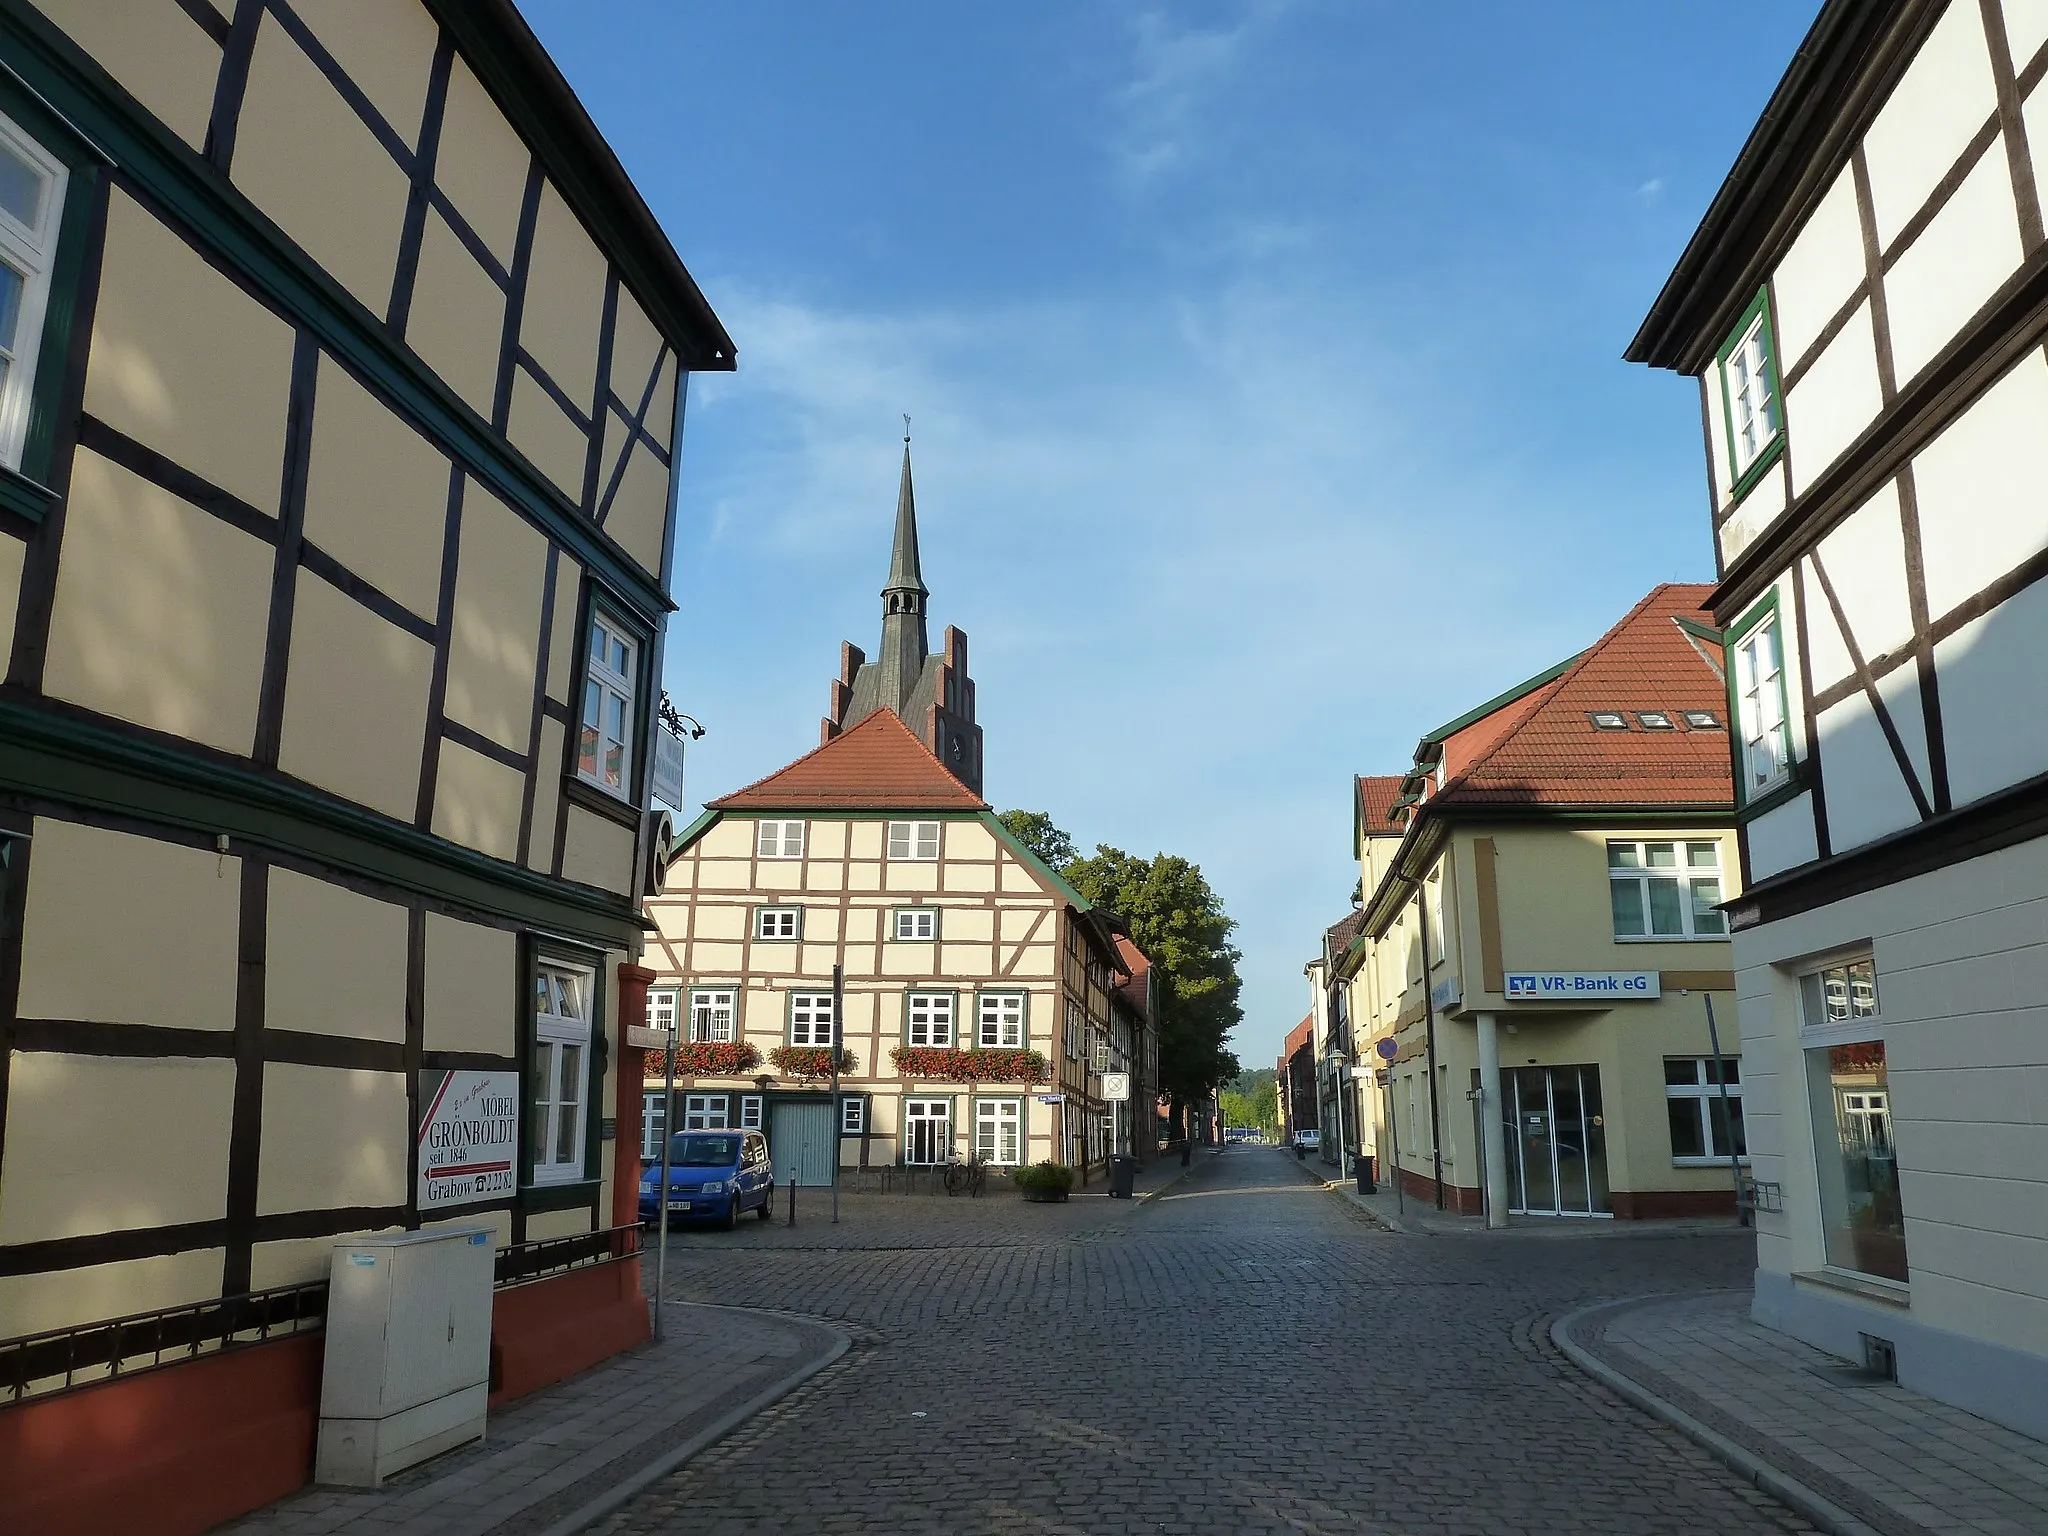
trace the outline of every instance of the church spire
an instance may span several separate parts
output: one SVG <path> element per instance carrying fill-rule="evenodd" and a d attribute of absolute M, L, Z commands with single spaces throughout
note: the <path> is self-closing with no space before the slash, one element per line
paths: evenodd
<path fill-rule="evenodd" d="M 894 539 L 889 575 L 882 595 L 885 601 L 885 616 L 901 613 L 922 614 L 929 594 L 922 580 L 917 535 L 910 453 L 909 418 L 906 414 L 904 445 Z"/>

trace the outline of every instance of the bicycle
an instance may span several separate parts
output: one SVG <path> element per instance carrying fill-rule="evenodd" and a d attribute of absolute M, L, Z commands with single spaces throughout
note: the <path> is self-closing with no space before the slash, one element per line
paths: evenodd
<path fill-rule="evenodd" d="M 986 1182 L 986 1168 L 978 1156 L 970 1161 L 964 1162 L 956 1158 L 947 1163 L 944 1174 L 944 1188 L 949 1197 L 964 1193 L 977 1199 L 984 1193 Z"/>

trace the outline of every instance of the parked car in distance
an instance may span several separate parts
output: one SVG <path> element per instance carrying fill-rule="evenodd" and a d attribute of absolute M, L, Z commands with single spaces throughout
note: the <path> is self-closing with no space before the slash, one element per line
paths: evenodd
<path fill-rule="evenodd" d="M 744 1209 L 756 1209 L 762 1221 L 770 1220 L 775 1180 L 765 1138 L 760 1131 L 674 1132 L 669 1149 L 668 1215 L 672 1219 L 706 1219 L 732 1230 Z M 639 1216 L 642 1223 L 653 1223 L 660 1214 L 662 1168 L 657 1161 L 643 1171 L 639 1193 Z"/>
<path fill-rule="evenodd" d="M 1313 1128 L 1296 1130 L 1293 1136 L 1292 1145 L 1297 1148 L 1312 1151 L 1319 1149 L 1319 1131 Z"/>

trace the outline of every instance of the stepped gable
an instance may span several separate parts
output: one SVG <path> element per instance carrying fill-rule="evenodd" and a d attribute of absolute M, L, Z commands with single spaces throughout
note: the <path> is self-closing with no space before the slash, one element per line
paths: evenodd
<path fill-rule="evenodd" d="M 725 797 L 707 803 L 714 810 L 908 810 L 987 811 L 988 804 L 959 782 L 892 710 L 878 710 L 789 765 Z"/>
<path fill-rule="evenodd" d="M 1713 589 L 1707 584 L 1665 584 L 1654 589 L 1627 616 L 1553 681 L 1518 703 L 1517 719 L 1492 742 L 1455 767 L 1441 790 L 1426 797 L 1424 807 L 1467 805 L 1597 806 L 1612 805 L 1729 806 L 1733 801 L 1726 688 L 1719 671 L 1679 621 L 1710 630 L 1712 617 L 1702 606 Z M 1607 710 L 1621 713 L 1627 729 L 1599 729 L 1590 717 Z M 1653 711 L 1666 715 L 1674 729 L 1646 729 L 1638 715 Z M 1697 729 L 1684 721 L 1686 711 L 1710 713 L 1717 726 Z"/>

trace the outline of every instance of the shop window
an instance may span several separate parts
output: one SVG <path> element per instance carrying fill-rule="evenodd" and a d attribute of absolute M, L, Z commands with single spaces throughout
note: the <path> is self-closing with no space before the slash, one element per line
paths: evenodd
<path fill-rule="evenodd" d="M 1739 1061 L 1735 1058 L 1667 1058 L 1665 1062 L 1666 1093 L 1673 1162 L 1678 1165 L 1725 1163 L 1730 1156 L 1747 1157 Z M 1724 1108 L 1721 1073 L 1726 1070 L 1726 1100 Z"/>

